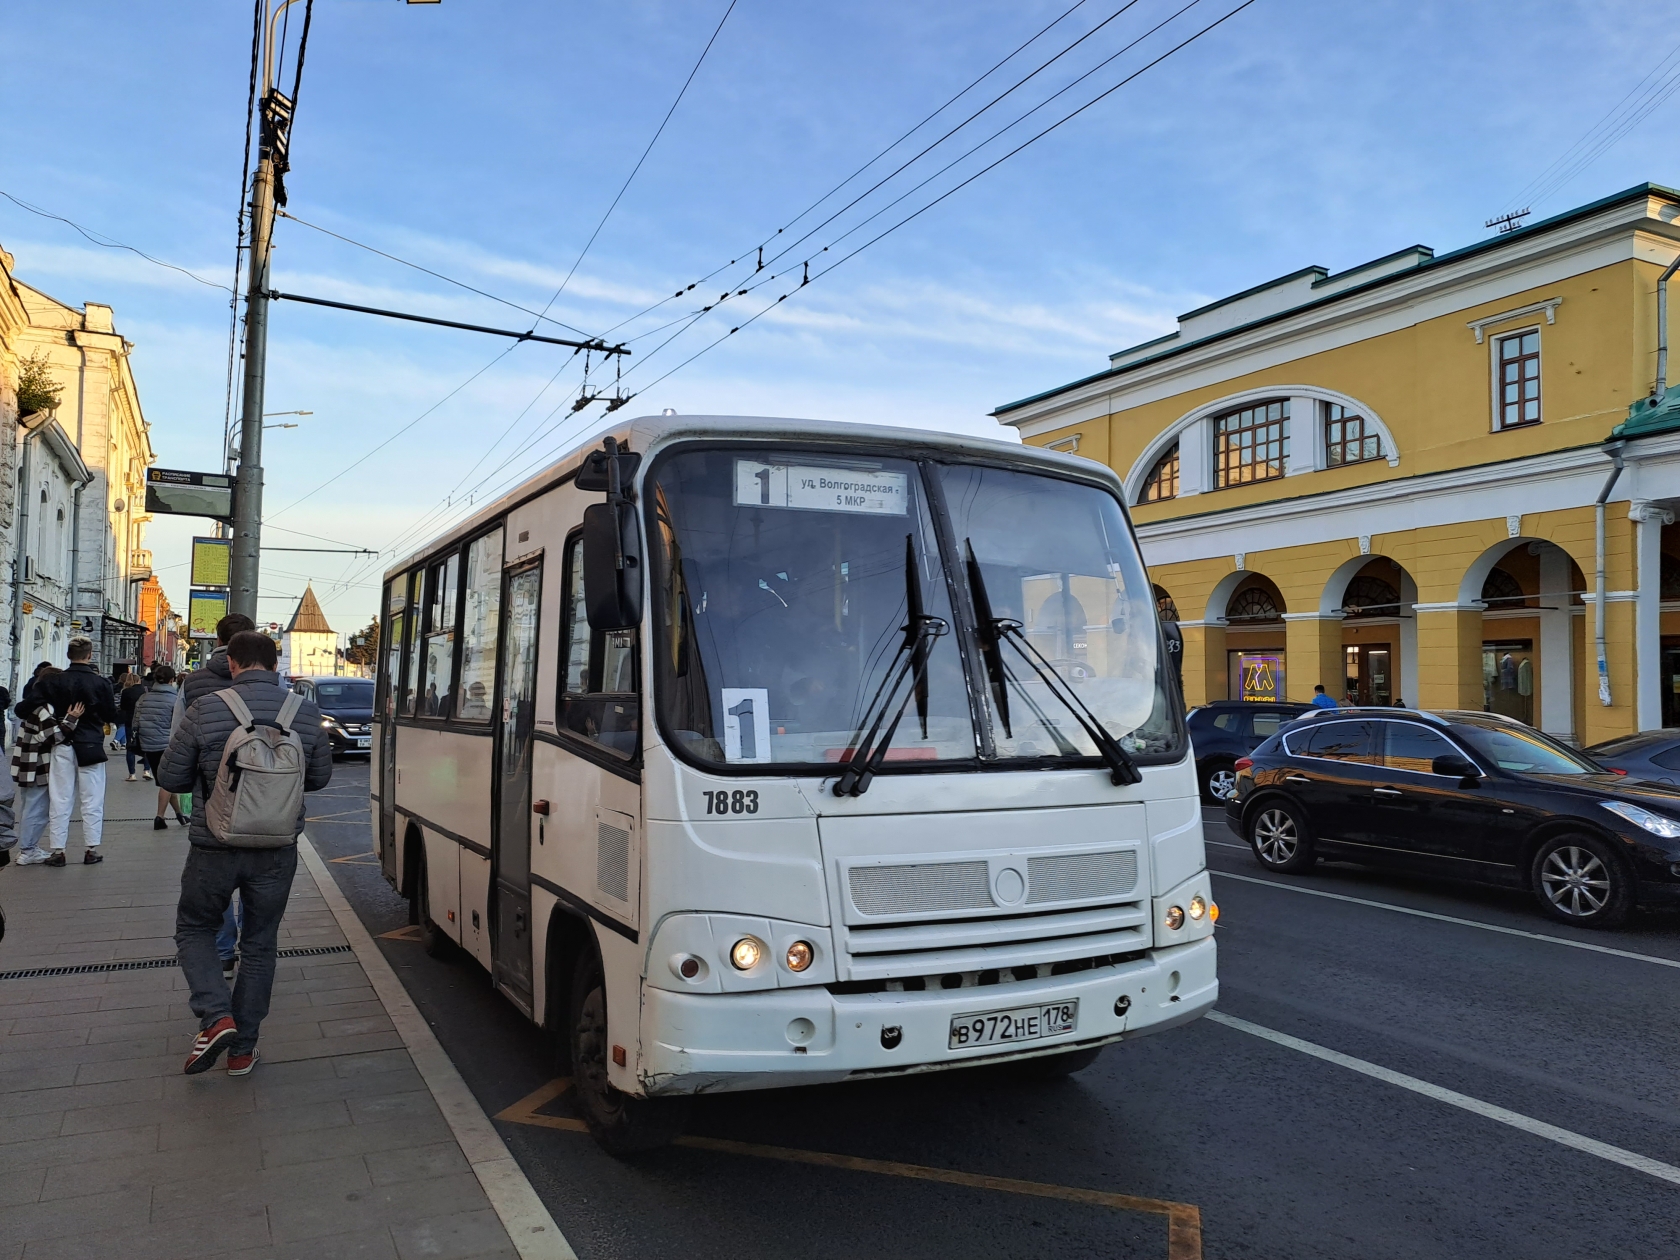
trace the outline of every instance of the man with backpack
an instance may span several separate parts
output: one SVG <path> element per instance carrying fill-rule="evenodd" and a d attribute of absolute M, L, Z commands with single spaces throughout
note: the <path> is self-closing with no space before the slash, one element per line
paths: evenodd
<path fill-rule="evenodd" d="M 315 704 L 278 685 L 276 646 L 268 636 L 246 630 L 230 637 L 225 657 L 232 685 L 200 696 L 188 705 L 155 772 L 160 789 L 193 792 L 189 854 L 182 876 L 176 935 L 179 961 L 191 989 L 191 1008 L 202 1026 L 184 1068 L 189 1075 L 209 1070 L 226 1049 L 230 1075 L 245 1075 L 255 1066 L 258 1031 L 270 1004 L 278 931 L 296 869 L 296 840 L 304 824 L 304 792 L 323 789 L 331 779 L 332 753 Z M 237 890 L 244 908 L 238 977 L 230 995 L 215 941 L 231 897 Z"/>

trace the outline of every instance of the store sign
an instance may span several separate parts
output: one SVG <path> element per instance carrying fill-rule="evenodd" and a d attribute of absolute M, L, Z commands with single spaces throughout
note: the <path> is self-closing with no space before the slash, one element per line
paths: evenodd
<path fill-rule="evenodd" d="M 1284 659 L 1282 655 L 1262 654 L 1244 654 L 1239 659 L 1240 671 L 1240 700 L 1247 702 L 1276 702 L 1282 700 L 1284 695 Z"/>

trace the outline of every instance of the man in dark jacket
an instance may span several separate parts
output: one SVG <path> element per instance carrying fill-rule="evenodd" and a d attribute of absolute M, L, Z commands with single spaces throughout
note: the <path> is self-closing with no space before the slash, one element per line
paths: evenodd
<path fill-rule="evenodd" d="M 274 974 L 277 935 L 296 869 L 296 842 L 281 848 L 232 848 L 219 843 L 208 827 L 206 804 L 227 742 L 239 724 L 226 703 L 212 692 L 190 702 L 155 773 L 160 789 L 193 792 L 189 854 L 183 872 L 176 933 L 179 960 L 191 989 L 191 1008 L 202 1026 L 184 1070 L 190 1074 L 207 1071 L 226 1048 L 229 1074 L 244 1075 L 254 1067 L 259 1027 L 268 1010 Z M 276 718 L 289 693 L 278 685 L 276 644 L 263 634 L 247 631 L 232 635 L 223 655 L 234 688 L 257 724 L 278 727 Z M 302 741 L 307 761 L 304 790 L 317 791 L 329 784 L 332 770 L 331 743 L 322 731 L 320 712 L 312 702 L 303 700 L 291 725 Z M 230 997 L 215 941 L 231 896 L 237 890 L 244 908 L 238 977 Z M 305 808 L 300 805 L 293 836 L 303 830 Z"/>
<path fill-rule="evenodd" d="M 117 702 L 109 684 L 91 663 L 93 641 L 78 635 L 67 644 L 68 669 L 42 678 L 35 691 L 62 718 L 73 704 L 81 703 L 85 710 L 70 742 L 54 748 L 48 782 L 50 805 L 48 835 L 52 855 L 45 864 L 63 868 L 73 806 L 80 805 L 84 846 L 84 864 L 100 863 L 107 759 L 103 726 L 119 719 Z"/>
<path fill-rule="evenodd" d="M 223 617 L 217 624 L 217 647 L 203 667 L 186 674 L 178 680 L 175 726 L 179 725 L 180 718 L 191 704 L 199 698 L 229 685 L 231 676 L 227 660 L 227 646 L 235 634 L 255 630 L 253 620 L 243 614 L 234 613 Z"/>

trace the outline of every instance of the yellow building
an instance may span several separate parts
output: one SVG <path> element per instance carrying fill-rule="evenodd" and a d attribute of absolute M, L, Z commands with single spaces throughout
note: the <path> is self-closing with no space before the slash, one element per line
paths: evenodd
<path fill-rule="evenodd" d="M 1648 184 L 1440 256 L 1419 245 L 1336 274 L 1311 267 L 1186 313 L 1173 334 L 1114 354 L 1106 371 L 1000 408 L 995 415 L 1030 441 L 1105 462 L 1122 476 L 1150 574 L 1183 630 L 1185 700 L 1311 698 L 1316 683 L 1340 700 L 1501 711 L 1580 745 L 1680 721 L 1680 539 L 1672 509 L 1680 497 L 1680 390 L 1660 404 L 1657 283 L 1680 254 L 1680 193 Z"/>

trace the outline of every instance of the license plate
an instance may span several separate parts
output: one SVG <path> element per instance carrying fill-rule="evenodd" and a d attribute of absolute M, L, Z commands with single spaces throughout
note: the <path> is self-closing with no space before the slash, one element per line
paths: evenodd
<path fill-rule="evenodd" d="M 358 748 L 366 748 L 370 747 L 371 737 L 357 737 L 354 742 Z"/>
<path fill-rule="evenodd" d="M 1077 1026 L 1078 1004 L 1075 1000 L 953 1017 L 950 1026 L 948 1047 L 954 1049 L 1026 1041 L 1072 1032 Z"/>

